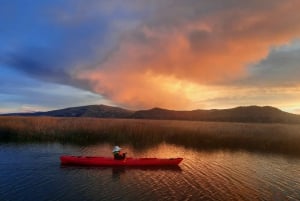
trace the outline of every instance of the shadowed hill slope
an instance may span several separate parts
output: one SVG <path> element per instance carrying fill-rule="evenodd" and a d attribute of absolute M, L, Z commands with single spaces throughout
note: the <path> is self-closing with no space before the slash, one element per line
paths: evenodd
<path fill-rule="evenodd" d="M 273 107 L 267 106 L 262 107 L 258 106 L 253 106 L 239 107 L 228 109 L 196 110 L 188 111 L 183 111 L 169 110 L 160 108 L 156 108 L 145 110 L 133 111 L 117 107 L 102 105 L 91 105 L 87 106 L 75 107 L 45 112 L 5 114 L 4 116 L 41 116 L 64 117 L 85 117 L 108 118 L 122 118 L 145 119 L 174 120 L 208 121 L 237 122 L 273 123 L 300 123 L 300 115 L 293 114 L 285 112 Z"/>
<path fill-rule="evenodd" d="M 180 120 L 185 120 L 208 121 L 212 121 L 235 122 L 252 122 L 275 123 L 300 123 L 300 115 L 293 114 L 285 112 L 273 107 L 267 106 L 262 107 L 256 106 L 248 106 L 246 107 L 238 107 L 230 109 L 223 109 L 219 110 L 215 109 L 211 110 L 203 110 L 183 111 L 179 111 L 167 110 L 159 108 L 155 108 L 148 110 L 139 111 L 135 112 L 132 116 L 133 118 L 150 119 L 157 119 Z"/>
<path fill-rule="evenodd" d="M 132 115 L 133 111 L 128 110 L 121 108 L 103 105 L 87 105 L 89 106 L 84 106 L 74 107 L 43 112 L 27 113 L 19 113 L 7 114 L 4 116 L 42 116 L 61 117 L 86 117 L 107 118 L 127 118 Z"/>

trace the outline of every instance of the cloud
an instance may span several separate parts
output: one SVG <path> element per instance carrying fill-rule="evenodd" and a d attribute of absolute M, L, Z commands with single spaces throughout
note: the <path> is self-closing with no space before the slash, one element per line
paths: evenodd
<path fill-rule="evenodd" d="M 40 82 L 32 81 L 31 83 L 27 83 L 26 86 L 12 85 L 0 86 L 0 113 L 11 112 L 24 111 L 24 107 L 32 107 L 32 112 L 36 108 L 35 110 L 41 109 L 42 111 L 68 107 L 75 106 L 88 105 L 100 103 L 105 104 L 113 104 L 100 96 L 96 94 L 90 92 L 67 86 L 56 84 L 47 84 Z"/>
<path fill-rule="evenodd" d="M 9 18 L 4 17 L 3 24 L 4 35 L 0 38 L 0 42 L 3 42 L 0 48 L 0 64 L 5 65 L 20 71 L 33 78 L 49 82 L 65 84 L 85 89 L 90 89 L 84 81 L 80 80 L 74 80 L 72 76 L 72 71 L 78 67 L 91 68 L 97 63 L 102 62 L 118 45 L 120 34 L 136 26 L 137 22 L 142 19 L 141 14 L 145 15 L 146 8 L 137 4 L 122 8 L 120 6 L 121 1 L 111 1 L 113 2 L 91 0 L 88 4 L 84 1 L 78 0 L 73 0 L 55 4 L 50 1 L 46 1 L 42 3 L 30 4 L 30 6 L 26 6 L 21 2 L 12 1 L 6 6 L 14 10 L 21 8 L 19 13 L 13 12 L 14 16 Z"/>
<path fill-rule="evenodd" d="M 251 86 L 255 85 L 259 87 L 263 86 L 268 87 L 286 87 L 286 88 L 290 87 L 292 88 L 296 86 L 300 86 L 299 78 L 300 76 L 300 66 L 299 62 L 300 48 L 300 41 L 298 40 L 286 45 L 276 48 L 272 49 L 267 57 L 259 62 L 249 67 L 250 72 L 246 79 L 236 81 L 234 84 L 238 84 L 242 86 L 244 85 Z"/>
<path fill-rule="evenodd" d="M 247 77 L 249 73 L 246 67 L 253 63 L 257 63 L 267 57 L 271 48 L 287 44 L 300 35 L 300 15 L 296 14 L 300 6 L 300 2 L 295 0 L 281 1 L 222 1 L 217 0 L 211 1 L 178 1 L 174 0 L 157 9 L 155 14 L 144 20 L 135 28 L 123 33 L 117 49 L 91 70 L 85 68 L 77 70 L 77 78 L 90 81 L 92 90 L 99 93 L 120 104 L 129 105 L 133 107 L 162 105 L 170 108 L 177 107 L 184 108 L 192 104 L 191 94 L 187 94 L 186 87 L 193 85 L 198 85 L 199 89 L 203 86 L 224 84 Z M 178 85 L 179 82 L 181 86 L 174 91 L 172 87 L 164 87 L 167 86 Z"/>
<path fill-rule="evenodd" d="M 106 1 L 92 0 L 88 2 L 81 0 L 70 0 L 55 4 L 51 1 L 26 7 L 14 3 L 7 6 L 15 11 L 16 4 L 20 9 L 20 14 L 10 18 L 4 23 L 5 37 L 0 39 L 3 45 L 0 49 L 0 62 L 38 80 L 66 85 L 98 93 L 116 104 L 136 109 L 156 106 L 174 109 L 194 108 L 210 105 L 209 101 L 220 100 L 229 93 L 239 93 L 243 98 L 246 89 L 236 89 L 240 87 L 261 86 L 268 84 L 274 86 L 281 83 L 297 85 L 296 77 L 298 77 L 297 58 L 300 52 L 296 49 L 285 52 L 277 48 L 294 42 L 300 35 L 299 14 L 300 2 L 296 0 L 255 0 L 251 1 L 243 0 L 167 0 L 163 1 L 153 0 L 118 0 Z M 289 66 L 290 73 L 286 72 L 281 65 Z"/>
<path fill-rule="evenodd" d="M 25 107 L 29 106 L 38 110 L 50 110 L 67 107 L 76 106 L 96 104 L 108 104 L 110 105 L 113 104 L 99 95 L 85 90 L 81 90 L 77 88 L 59 84 L 55 84 L 37 80 L 23 75 L 25 74 L 14 69 L 0 65 L 0 113 L 17 112 L 23 112 Z"/>
<path fill-rule="evenodd" d="M 37 48 L 26 48 L 26 53 L 25 51 L 11 54 L 12 55 L 7 55 L 5 59 L 4 58 L 4 63 L 9 66 L 19 70 L 23 72 L 27 73 L 33 77 L 37 77 L 43 80 L 49 80 L 53 81 L 57 80 L 61 80 L 66 79 L 64 78 L 68 76 L 66 74 L 62 69 L 57 68 L 57 67 L 54 60 L 49 58 L 50 55 L 49 55 L 45 53 L 45 49 Z M 60 58 L 56 58 L 57 60 Z"/>

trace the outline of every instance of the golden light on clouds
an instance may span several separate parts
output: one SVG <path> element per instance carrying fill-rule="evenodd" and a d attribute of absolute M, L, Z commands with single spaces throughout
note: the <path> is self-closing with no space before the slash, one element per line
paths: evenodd
<path fill-rule="evenodd" d="M 32 7 L 24 7 L 21 2 L 12 0 L 7 5 L 12 8 L 22 8 L 19 13 L 12 12 L 4 13 L 5 17 L 2 26 L 6 33 L 1 35 L 0 78 L 0 91 L 3 97 L 0 101 L 0 105 L 13 111 L 23 111 L 22 105 L 30 105 L 47 109 L 93 104 L 105 104 L 134 109 L 158 107 L 181 110 L 192 109 L 228 108 L 243 105 L 268 105 L 291 111 L 298 111 L 300 99 L 298 88 L 300 84 L 300 27 L 300 0 L 138 0 L 114 0 L 110 1 L 94 0 L 87 3 L 83 0 L 67 1 L 61 5 L 50 1 L 46 6 L 42 3 Z M 54 83 L 54 90 L 49 90 Z M 40 16 L 41 11 L 46 15 Z"/>
<path fill-rule="evenodd" d="M 235 81 L 246 79 L 249 75 L 250 66 L 267 58 L 272 48 L 287 44 L 296 38 L 300 36 L 300 15 L 296 14 L 300 5 L 299 1 L 290 0 L 280 3 L 260 4 L 256 2 L 248 7 L 235 7 L 216 10 L 210 13 L 196 14 L 191 19 L 186 16 L 171 18 L 172 14 L 170 9 L 164 13 L 160 13 L 137 26 L 133 29 L 123 33 L 117 48 L 100 64 L 89 70 L 83 69 L 78 71 L 76 77 L 90 82 L 92 90 L 108 98 L 117 104 L 136 108 L 163 107 L 173 109 L 187 109 L 221 107 L 234 104 L 228 102 L 236 100 L 235 105 L 243 104 L 261 104 L 266 93 L 261 87 L 241 85 L 231 86 Z M 194 10 L 193 5 L 186 5 L 185 9 Z M 269 98 L 268 104 L 276 103 Z M 231 99 L 225 101 L 225 97 L 231 97 Z M 270 91 L 277 89 L 271 86 Z M 276 94 L 272 95 L 280 99 Z"/>

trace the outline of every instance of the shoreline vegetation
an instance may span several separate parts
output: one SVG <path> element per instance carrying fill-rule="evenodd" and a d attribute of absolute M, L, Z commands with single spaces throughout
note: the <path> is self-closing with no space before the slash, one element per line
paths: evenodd
<path fill-rule="evenodd" d="M 76 117 L 78 118 L 38 117 L 31 117 L 5 116 L 0 118 L 0 142 L 53 142 L 82 144 L 86 145 L 105 142 L 113 144 L 128 144 L 138 149 L 154 146 L 162 142 L 193 148 L 210 151 L 219 150 L 243 150 L 266 153 L 285 154 L 296 156 L 300 156 L 300 124 L 284 124 L 250 123 L 216 122 L 188 121 L 168 120 L 117 119 L 107 119 Z"/>

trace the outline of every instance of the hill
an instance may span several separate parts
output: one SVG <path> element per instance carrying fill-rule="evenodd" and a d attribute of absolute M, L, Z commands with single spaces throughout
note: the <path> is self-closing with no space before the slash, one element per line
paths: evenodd
<path fill-rule="evenodd" d="M 160 108 L 156 108 L 145 110 L 133 111 L 117 107 L 102 105 L 89 105 L 87 106 L 73 107 L 45 112 L 27 113 L 21 113 L 5 114 L 5 116 L 41 116 L 64 117 L 85 117 L 108 118 L 123 118 L 146 119 L 175 120 L 209 121 L 236 122 L 244 122 L 267 123 L 300 123 L 300 115 L 293 114 L 285 112 L 273 107 L 267 106 L 262 107 L 258 106 L 251 106 L 239 107 L 228 109 L 197 110 L 187 111 L 183 111 L 169 110 Z"/>
<path fill-rule="evenodd" d="M 84 106 L 74 107 L 43 112 L 25 113 L 19 113 L 5 114 L 5 116 L 42 116 L 61 117 L 87 117 L 108 118 L 127 118 L 134 112 L 132 111 L 121 108 L 104 105 L 87 105 L 89 106 Z"/>
<path fill-rule="evenodd" d="M 154 108 L 150 110 L 144 110 L 135 112 L 132 116 L 133 118 L 152 119 L 184 120 L 207 121 L 237 122 L 241 122 L 272 123 L 300 123 L 300 115 L 293 114 L 285 112 L 273 107 L 267 106 L 262 107 L 256 106 L 247 106 L 245 107 L 238 107 L 230 109 L 223 109 L 201 110 L 185 111 L 181 111 L 167 110 L 159 108 Z"/>

